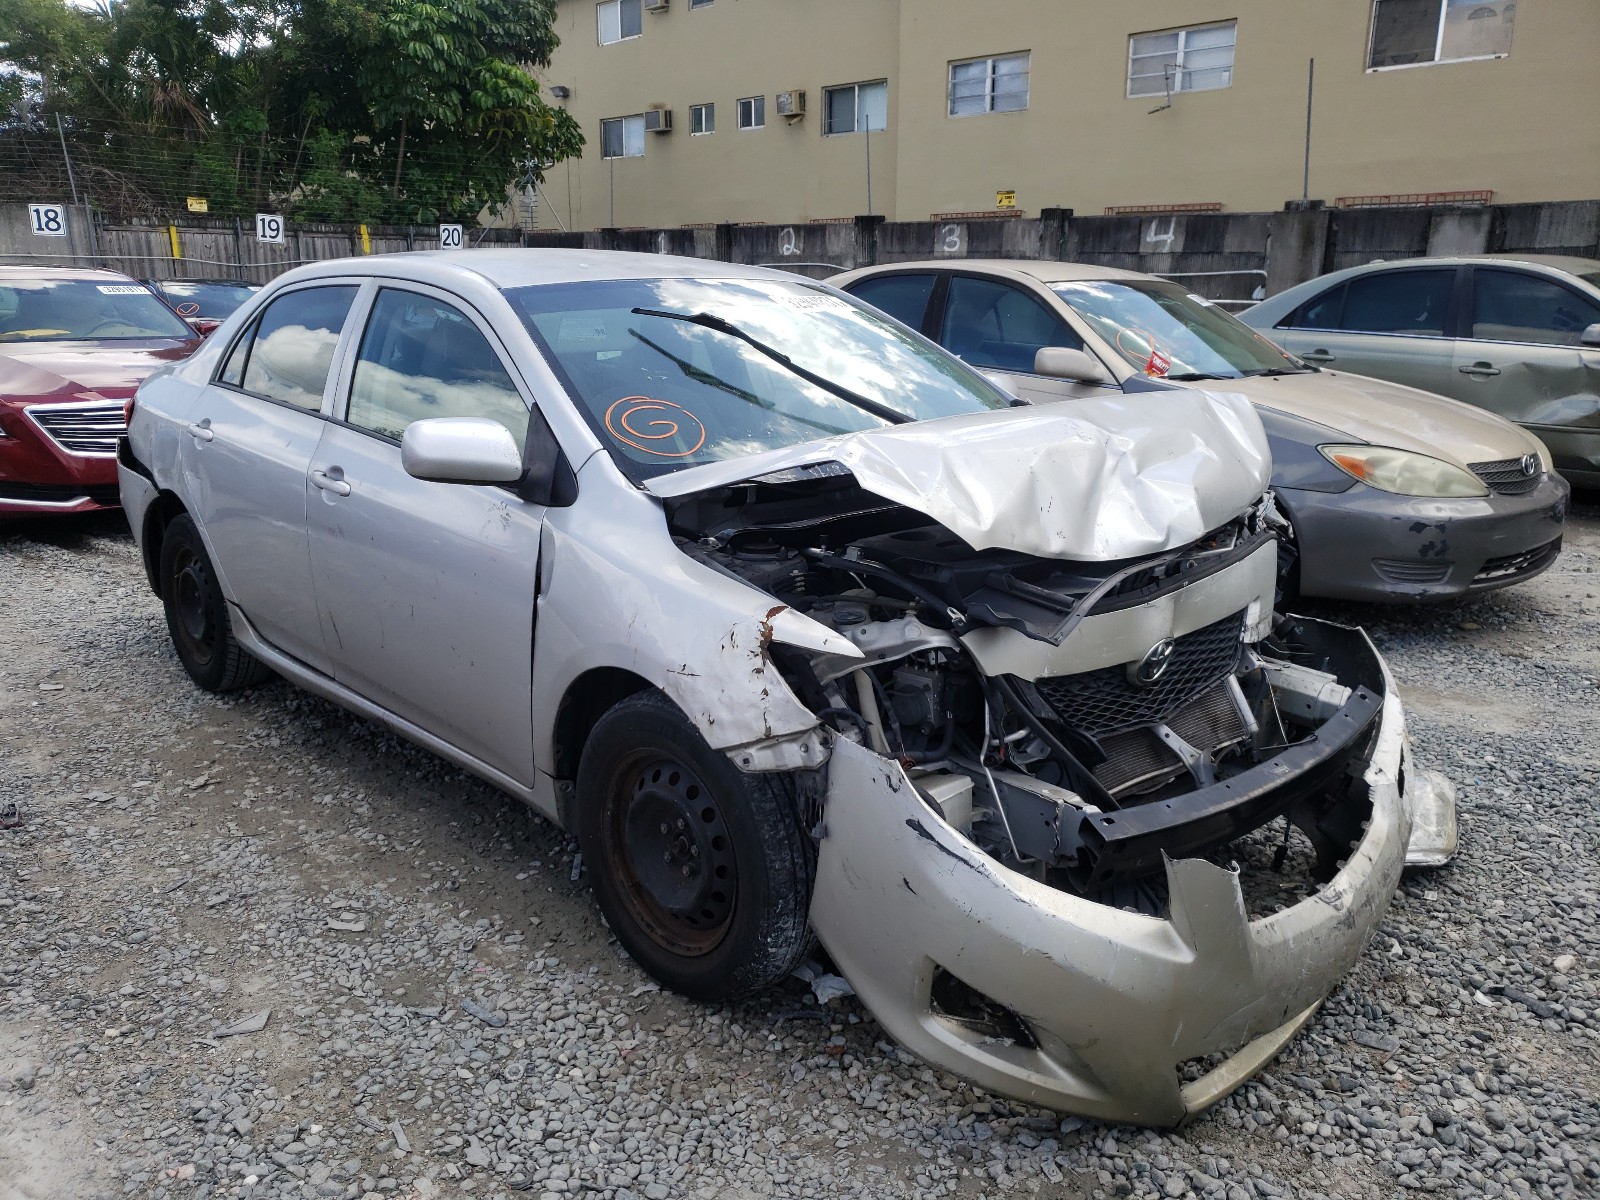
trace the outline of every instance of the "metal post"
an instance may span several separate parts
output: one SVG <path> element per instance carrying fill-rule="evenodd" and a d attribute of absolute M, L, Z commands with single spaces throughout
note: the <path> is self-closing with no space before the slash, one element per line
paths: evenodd
<path fill-rule="evenodd" d="M 615 207 L 615 158 L 608 159 L 610 200 L 608 228 L 616 228 Z"/>
<path fill-rule="evenodd" d="M 1309 206 L 1309 178 L 1314 88 L 1314 73 L 1315 61 L 1313 57 L 1308 62 L 1308 86 L 1307 97 L 1302 206 Z"/>
<path fill-rule="evenodd" d="M 55 120 L 67 170 L 72 196 L 72 202 L 75 207 L 79 202 L 78 191 L 76 187 L 74 172 L 64 135 L 64 131 L 59 113 L 56 113 Z"/>
<path fill-rule="evenodd" d="M 864 126 L 866 146 L 866 198 L 867 204 L 866 215 L 873 215 L 872 178 L 872 170 L 870 144 L 871 124 L 868 116 Z"/>

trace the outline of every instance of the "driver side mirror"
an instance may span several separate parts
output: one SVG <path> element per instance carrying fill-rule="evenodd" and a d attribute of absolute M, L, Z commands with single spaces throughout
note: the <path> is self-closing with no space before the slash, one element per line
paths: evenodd
<path fill-rule="evenodd" d="M 1033 373 L 1037 375 L 1090 384 L 1103 384 L 1111 382 L 1109 374 L 1099 361 L 1084 350 L 1061 347 L 1042 347 L 1036 352 Z"/>
<path fill-rule="evenodd" d="M 1580 335 L 1580 345 L 1591 347 L 1600 347 L 1600 323 L 1594 323 L 1585 328 Z"/>
<path fill-rule="evenodd" d="M 222 325 L 222 321 L 209 318 L 192 317 L 186 319 L 195 332 L 203 338 L 207 337 Z"/>
<path fill-rule="evenodd" d="M 516 483 L 524 474 L 522 455 L 511 433 L 497 421 L 481 417 L 441 417 L 417 420 L 406 427 L 401 440 L 402 466 L 409 475 L 420 480 L 450 483 Z"/>

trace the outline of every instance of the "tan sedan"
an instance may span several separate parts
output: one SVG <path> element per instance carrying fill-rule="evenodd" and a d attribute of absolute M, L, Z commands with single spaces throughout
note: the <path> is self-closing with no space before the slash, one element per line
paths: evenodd
<path fill-rule="evenodd" d="M 1558 555 L 1570 491 L 1537 438 L 1498 416 L 1421 390 L 1310 365 L 1285 353 L 1218 306 L 1169 281 L 1116 268 L 1026 260 L 945 260 L 870 267 L 836 276 L 830 282 L 926 334 L 1031 403 L 1183 385 L 1241 393 L 1256 404 L 1273 445 L 1275 496 L 1292 525 L 1298 561 L 1285 563 L 1286 582 L 1306 595 L 1365 600 L 1437 600 L 1515 583 L 1547 569 Z"/>

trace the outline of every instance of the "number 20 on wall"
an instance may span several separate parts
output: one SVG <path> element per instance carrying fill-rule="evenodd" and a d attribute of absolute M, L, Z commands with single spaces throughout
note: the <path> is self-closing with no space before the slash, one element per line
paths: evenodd
<path fill-rule="evenodd" d="M 67 237 L 66 216 L 64 206 L 48 204 L 30 204 L 28 209 L 31 233 L 38 236 L 55 237 Z"/>

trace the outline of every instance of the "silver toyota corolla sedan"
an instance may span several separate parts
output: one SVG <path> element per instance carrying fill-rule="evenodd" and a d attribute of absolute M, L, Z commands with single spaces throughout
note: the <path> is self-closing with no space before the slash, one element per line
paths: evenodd
<path fill-rule="evenodd" d="M 484 251 L 329 262 L 287 273 L 242 309 L 191 359 L 143 386 L 118 458 L 123 500 L 183 667 L 201 688 L 224 692 L 276 672 L 461 764 L 577 834 L 601 910 L 640 967 L 687 996 L 717 1000 L 748 994 L 787 976 L 818 938 L 888 1032 L 928 1059 L 1009 1096 L 1107 1118 L 1170 1125 L 1225 1095 L 1292 1038 L 1363 950 L 1406 864 L 1441 864 L 1456 845 L 1452 787 L 1411 760 L 1394 679 L 1361 631 L 1274 612 L 1276 528 L 1262 426 L 1242 398 L 1185 391 L 1021 408 L 957 359 L 827 285 L 723 263 L 577 251 Z M 1287 854 L 1284 876 L 1240 849 L 1241 842 Z"/>

